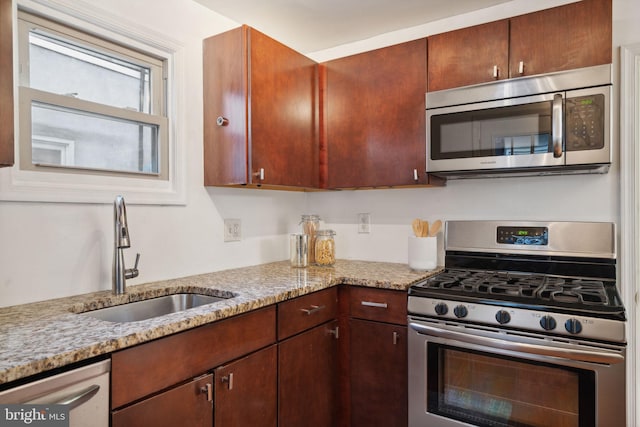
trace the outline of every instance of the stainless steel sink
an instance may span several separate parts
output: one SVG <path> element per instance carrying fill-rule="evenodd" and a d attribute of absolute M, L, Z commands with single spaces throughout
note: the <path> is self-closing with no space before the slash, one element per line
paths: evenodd
<path fill-rule="evenodd" d="M 192 308 L 221 301 L 228 298 L 222 297 L 191 293 L 178 293 L 145 300 L 127 303 L 86 312 L 80 314 L 86 316 L 112 322 L 121 323 L 139 321 L 186 310 Z"/>

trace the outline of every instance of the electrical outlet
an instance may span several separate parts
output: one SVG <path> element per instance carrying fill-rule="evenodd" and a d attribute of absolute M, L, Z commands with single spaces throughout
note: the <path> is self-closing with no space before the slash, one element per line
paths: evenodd
<path fill-rule="evenodd" d="M 370 233 L 371 231 L 371 222 L 370 213 L 359 213 L 358 216 L 358 233 Z"/>
<path fill-rule="evenodd" d="M 224 219 L 224 242 L 237 241 L 241 240 L 241 219 Z"/>

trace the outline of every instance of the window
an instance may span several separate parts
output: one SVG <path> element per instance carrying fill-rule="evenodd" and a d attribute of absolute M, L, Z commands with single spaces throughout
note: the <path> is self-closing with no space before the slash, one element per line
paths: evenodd
<path fill-rule="evenodd" d="M 168 121 L 166 113 L 165 74 L 165 60 L 137 51 L 27 13 L 19 12 L 19 40 L 20 76 L 19 81 L 20 169 L 48 173 L 72 173 L 138 177 L 148 179 L 167 180 L 169 176 L 168 147 Z"/>

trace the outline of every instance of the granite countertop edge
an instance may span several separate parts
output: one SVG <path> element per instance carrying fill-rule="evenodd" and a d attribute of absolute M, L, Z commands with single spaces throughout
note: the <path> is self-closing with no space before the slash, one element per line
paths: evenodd
<path fill-rule="evenodd" d="M 125 348 L 257 309 L 340 284 L 406 291 L 413 284 L 439 272 L 440 268 L 430 271 L 413 271 L 406 264 L 338 259 L 333 267 L 292 268 L 288 262 L 282 261 L 130 286 L 126 294 L 117 296 L 109 290 L 33 303 L 0 308 L 0 385 L 5 384 L 58 368 L 111 353 Z M 101 308 L 179 292 L 191 292 L 230 297 L 215 303 L 172 314 L 135 322 L 115 323 L 100 320 L 80 313 Z"/>

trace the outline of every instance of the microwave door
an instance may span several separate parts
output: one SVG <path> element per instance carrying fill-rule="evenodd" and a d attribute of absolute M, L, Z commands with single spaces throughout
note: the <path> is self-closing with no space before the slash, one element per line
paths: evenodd
<path fill-rule="evenodd" d="M 545 166 L 564 165 L 565 157 L 562 148 L 562 122 L 553 121 L 554 108 L 558 116 L 562 119 L 562 97 L 556 97 L 554 107 L 554 93 L 539 96 L 480 103 L 470 105 L 437 109 L 427 111 L 428 130 L 430 139 L 428 164 L 429 172 L 465 170 L 528 168 Z"/>

